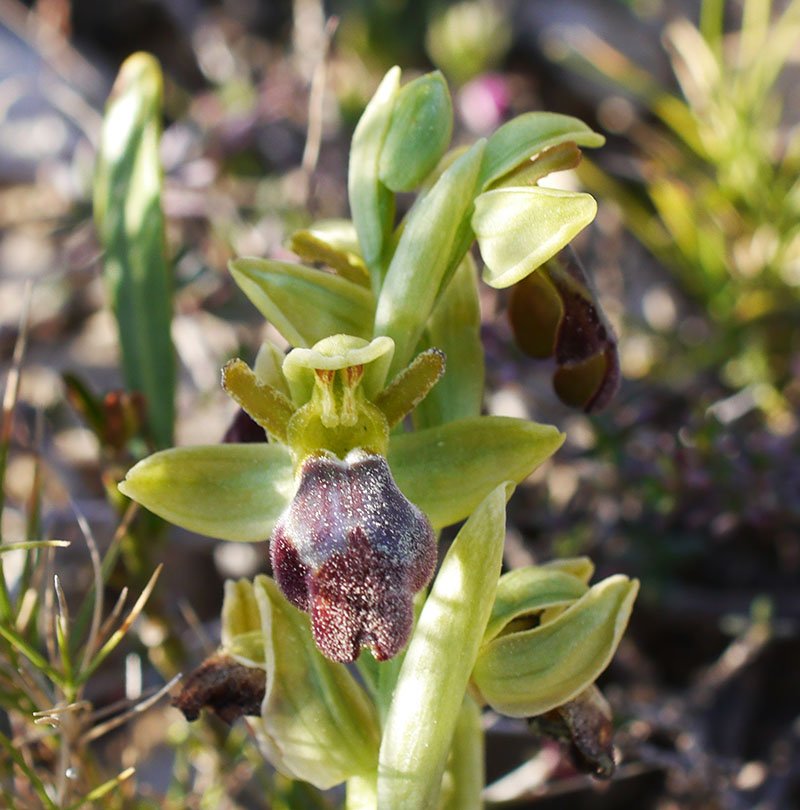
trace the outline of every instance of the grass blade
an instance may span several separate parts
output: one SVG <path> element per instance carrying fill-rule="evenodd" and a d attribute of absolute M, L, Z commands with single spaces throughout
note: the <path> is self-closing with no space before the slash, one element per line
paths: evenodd
<path fill-rule="evenodd" d="M 171 446 L 174 417 L 175 361 L 170 334 L 172 279 L 166 253 L 164 218 L 161 202 L 162 190 L 162 172 L 158 152 L 161 133 L 162 97 L 162 75 L 157 61 L 149 55 L 138 52 L 125 61 L 114 85 L 105 116 L 94 189 L 94 213 L 98 234 L 105 252 L 104 272 L 119 330 L 124 378 L 129 391 L 141 391 L 147 399 L 149 430 L 157 447 Z"/>

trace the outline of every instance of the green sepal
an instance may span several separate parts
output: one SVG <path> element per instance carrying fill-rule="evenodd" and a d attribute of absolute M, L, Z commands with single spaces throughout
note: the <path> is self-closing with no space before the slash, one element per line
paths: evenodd
<path fill-rule="evenodd" d="M 491 136 L 487 144 L 480 176 L 481 188 L 484 190 L 538 153 L 563 143 L 573 142 L 579 146 L 600 147 L 605 143 L 605 138 L 577 118 L 548 112 L 530 112 L 516 117 L 499 128 Z"/>
<path fill-rule="evenodd" d="M 431 348 L 419 354 L 410 365 L 398 374 L 387 387 L 376 396 L 374 403 L 384 413 L 390 429 L 401 422 L 430 392 L 445 372 L 446 360 L 445 354 L 437 348 Z"/>
<path fill-rule="evenodd" d="M 321 789 L 327 789 L 354 776 L 375 772 L 379 739 L 377 718 L 374 707 L 346 667 L 323 658 L 314 644 L 307 616 L 290 605 L 270 578 L 260 575 L 252 583 L 245 581 L 226 583 L 225 603 L 223 607 L 223 638 L 226 651 L 245 665 L 259 665 L 266 671 L 266 687 L 260 718 L 247 718 L 263 752 L 276 768 L 289 777 L 306 781 Z M 261 636 L 261 644 L 254 640 L 255 633 Z"/>
<path fill-rule="evenodd" d="M 447 359 L 447 367 L 441 379 L 415 410 L 412 419 L 417 430 L 464 418 L 480 415 L 483 399 L 485 368 L 483 346 L 480 333 L 481 319 L 477 283 L 477 271 L 471 254 L 467 253 L 438 301 L 428 322 L 421 343 L 423 347 L 437 347 L 443 351 Z"/>
<path fill-rule="evenodd" d="M 509 287 L 524 278 L 557 253 L 594 219 L 597 209 L 596 201 L 589 194 L 546 188 L 536 187 L 506 187 L 485 192 L 476 198 L 472 224 L 485 265 L 483 280 L 492 287 L 499 288 Z"/>
<path fill-rule="evenodd" d="M 365 338 L 371 338 L 374 298 L 368 289 L 338 276 L 298 264 L 258 258 L 237 258 L 229 263 L 230 272 L 238 285 L 256 307 L 275 327 L 288 342 L 295 346 L 307 347 L 332 334 L 344 333 Z"/>
<path fill-rule="evenodd" d="M 157 447 L 172 445 L 176 370 L 175 357 L 171 336 L 173 278 L 167 252 L 162 197 L 163 178 L 159 154 L 162 126 L 163 79 L 159 63 L 151 54 L 137 53 L 125 60 L 114 84 L 103 121 L 93 193 L 94 218 L 103 255 L 104 276 L 119 332 L 122 370 L 128 392 L 140 391 L 146 398 L 148 428 Z"/>
<path fill-rule="evenodd" d="M 385 278 L 376 306 L 375 333 L 391 337 L 395 342 L 395 354 L 390 374 L 394 374 L 408 364 L 417 345 L 442 287 L 463 257 L 454 255 L 460 247 L 464 230 L 472 213 L 477 177 L 485 142 L 481 140 L 449 167 L 430 190 L 414 207 L 407 220 Z"/>
<path fill-rule="evenodd" d="M 384 810 L 435 807 L 460 708 L 491 609 L 501 568 L 505 525 L 505 504 L 513 489 L 511 482 L 504 482 L 488 494 L 459 532 L 444 560 L 425 603 L 402 665 L 385 725 L 379 760 L 377 806 Z"/>
<path fill-rule="evenodd" d="M 362 255 L 372 280 L 372 288 L 377 292 L 380 288 L 383 272 L 381 261 L 385 246 L 392 228 L 394 216 L 394 195 L 379 179 L 379 159 L 398 91 L 401 74 L 400 68 L 395 66 L 388 71 L 363 113 L 356 127 L 352 138 L 348 172 L 348 194 L 352 219 L 357 233 Z"/>
<path fill-rule="evenodd" d="M 222 370 L 222 386 L 233 400 L 259 425 L 280 442 L 286 443 L 288 422 L 295 410 L 291 401 L 277 389 L 268 384 L 260 383 L 256 374 L 241 359 L 235 359 L 228 362 Z"/>
<path fill-rule="evenodd" d="M 121 492 L 166 520 L 183 528 L 219 539 L 256 542 L 266 540 L 295 492 L 292 459 L 287 448 L 279 444 L 254 443 L 250 444 L 228 444 L 174 448 L 153 454 L 131 468 L 119 486 Z"/>
<path fill-rule="evenodd" d="M 302 261 L 323 263 L 345 279 L 363 286 L 369 286 L 369 274 L 360 253 L 357 234 L 353 225 L 349 220 L 337 219 L 316 222 L 308 228 L 296 231 L 291 235 L 288 248 L 298 255 Z"/>
<path fill-rule="evenodd" d="M 404 192 L 415 190 L 435 167 L 446 150 L 451 138 L 453 125 L 453 110 L 448 86 L 442 74 L 436 71 L 417 78 L 400 89 L 396 96 L 390 123 L 381 151 L 379 166 L 379 178 L 391 191 Z"/>
<path fill-rule="evenodd" d="M 627 624 L 638 589 L 638 581 L 617 574 L 593 586 L 578 600 L 551 621 L 532 629 L 500 635 L 482 647 L 473 674 L 473 683 L 482 697 L 496 712 L 514 717 L 530 717 L 553 709 L 572 699 L 592 684 L 608 665 L 615 652 Z"/>
<path fill-rule="evenodd" d="M 533 615 L 547 608 L 573 603 L 587 592 L 588 586 L 578 578 L 558 570 L 535 566 L 528 566 L 510 572 L 502 576 L 499 582 L 495 601 L 483 641 L 488 642 L 503 632 L 511 622 L 520 617 Z"/>
<path fill-rule="evenodd" d="M 397 484 L 406 497 L 424 512 L 436 530 L 457 522 L 468 516 L 499 483 L 509 480 L 519 483 L 560 447 L 565 437 L 556 428 L 514 418 L 485 416 L 464 419 L 420 431 L 392 436 L 389 447 L 388 461 Z"/>

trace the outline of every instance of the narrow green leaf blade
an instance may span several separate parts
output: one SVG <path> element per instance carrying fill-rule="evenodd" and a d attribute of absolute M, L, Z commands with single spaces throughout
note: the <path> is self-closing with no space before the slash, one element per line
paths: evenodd
<path fill-rule="evenodd" d="M 292 346 L 308 348 L 324 338 L 337 334 L 347 334 L 367 339 L 371 337 L 374 300 L 371 292 L 362 286 L 335 275 L 294 263 L 257 258 L 239 258 L 230 262 L 229 268 L 237 284 L 259 310 Z"/>
<path fill-rule="evenodd" d="M 565 437 L 556 428 L 513 418 L 488 416 L 463 419 L 432 428 L 391 437 L 388 460 L 396 482 L 403 493 L 425 513 L 435 528 L 441 528 L 466 518 L 499 483 L 509 480 L 519 483 L 560 447 Z"/>
<path fill-rule="evenodd" d="M 501 567 L 505 525 L 505 504 L 514 486 L 507 481 L 491 491 L 462 528 L 446 556 L 423 609 L 402 665 L 387 718 L 380 752 L 378 775 L 378 806 L 384 810 L 435 807 L 460 708 L 491 608 Z"/>
<path fill-rule="evenodd" d="M 175 448 L 156 453 L 136 464 L 118 487 L 126 495 L 161 517 L 181 527 L 219 539 L 256 542 L 268 539 L 277 520 L 293 495 L 295 487 L 289 451 L 283 445 L 255 443 L 199 446 Z"/>
<path fill-rule="evenodd" d="M 420 338 L 446 276 L 461 261 L 462 255 L 454 259 L 453 254 L 472 213 L 477 177 L 485 142 L 479 140 L 470 150 L 456 160 L 441 176 L 433 187 L 414 207 L 408 218 L 386 275 L 377 303 L 375 319 L 375 334 L 390 336 L 395 342 L 395 352 L 390 377 L 407 365 Z"/>
<path fill-rule="evenodd" d="M 170 267 L 167 259 L 162 204 L 162 171 L 159 159 L 162 106 L 162 78 L 158 62 L 148 54 L 136 53 L 125 61 L 115 82 L 105 115 L 94 185 L 94 215 L 99 239 L 104 251 L 104 275 L 119 329 L 123 372 L 128 389 L 142 392 L 147 399 L 149 427 L 156 445 L 164 448 L 172 443 L 174 415 L 175 359 L 170 335 L 172 283 Z"/>

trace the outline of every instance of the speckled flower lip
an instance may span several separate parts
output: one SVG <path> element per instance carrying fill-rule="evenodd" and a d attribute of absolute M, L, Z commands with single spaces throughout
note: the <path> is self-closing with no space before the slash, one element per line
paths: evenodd
<path fill-rule="evenodd" d="M 276 581 L 291 603 L 310 614 L 315 641 L 323 654 L 336 661 L 354 661 L 363 646 L 369 647 L 378 661 L 391 658 L 404 647 L 413 625 L 413 595 L 428 583 L 435 567 L 436 549 L 433 531 L 427 518 L 399 492 L 385 458 L 355 449 L 343 461 L 330 454 L 309 457 L 302 465 L 298 491 L 274 530 L 271 545 L 271 557 Z"/>

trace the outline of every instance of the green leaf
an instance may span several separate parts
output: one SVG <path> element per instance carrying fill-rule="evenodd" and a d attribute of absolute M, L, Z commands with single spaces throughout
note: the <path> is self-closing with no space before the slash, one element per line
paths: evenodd
<path fill-rule="evenodd" d="M 253 590 L 260 612 L 266 675 L 266 688 L 261 717 L 250 721 L 263 752 L 277 768 L 288 776 L 306 781 L 321 789 L 326 789 L 355 775 L 374 773 L 378 753 L 379 733 L 375 708 L 345 666 L 326 659 L 315 647 L 307 615 L 290 605 L 271 579 L 262 575 L 255 578 Z"/>
<path fill-rule="evenodd" d="M 452 135 L 453 119 L 452 104 L 447 84 L 441 73 L 437 71 L 422 76 L 407 84 L 397 93 L 388 130 L 381 151 L 379 166 L 380 180 L 393 191 L 410 191 L 418 187 L 434 168 L 448 147 Z"/>
<path fill-rule="evenodd" d="M 589 194 L 537 187 L 506 187 L 486 192 L 477 197 L 472 223 L 485 264 L 483 278 L 486 283 L 496 288 L 504 288 L 517 283 L 557 253 L 594 219 L 598 206 Z"/>
<path fill-rule="evenodd" d="M 481 168 L 480 185 L 483 190 L 536 154 L 559 144 L 573 142 L 579 146 L 600 147 L 605 143 L 605 138 L 592 130 L 577 118 L 553 113 L 541 112 L 531 112 L 516 117 L 496 130 L 489 139 Z"/>
<path fill-rule="evenodd" d="M 441 176 L 434 186 L 414 207 L 408 218 L 386 275 L 377 303 L 375 318 L 375 333 L 393 338 L 396 348 L 390 377 L 408 364 L 417 345 L 448 273 L 454 269 L 464 256 L 458 256 L 454 263 L 454 250 L 460 243 L 464 227 L 468 227 L 473 205 L 477 176 L 485 141 L 478 141 L 470 150 L 456 160 Z"/>
<path fill-rule="evenodd" d="M 473 682 L 489 705 L 498 712 L 513 717 L 528 717 L 544 713 L 574 698 L 593 683 L 609 664 L 625 630 L 638 589 L 638 582 L 617 574 L 597 584 L 556 618 L 531 630 L 501 635 L 483 646 L 473 673 Z"/>
<path fill-rule="evenodd" d="M 220 539 L 244 541 L 263 541 L 269 537 L 276 521 L 293 496 L 295 487 L 289 451 L 283 445 L 254 443 L 184 447 L 161 451 L 141 461 L 130 470 L 118 488 L 126 495 L 161 517 L 183 528 Z"/>
<path fill-rule="evenodd" d="M 327 336 L 343 333 L 365 338 L 371 337 L 374 300 L 371 292 L 362 286 L 335 275 L 297 264 L 258 258 L 238 258 L 230 262 L 229 267 L 235 281 L 252 302 L 291 345 L 308 348 Z"/>
<path fill-rule="evenodd" d="M 501 633 L 510 622 L 519 617 L 536 613 L 550 607 L 571 603 L 583 596 L 589 588 L 581 580 L 567 573 L 546 567 L 528 566 L 510 572 L 502 576 L 499 582 L 492 613 L 486 628 L 485 641 L 489 641 Z"/>
<path fill-rule="evenodd" d="M 421 614 L 401 668 L 386 722 L 380 752 L 378 775 L 378 806 L 383 810 L 435 807 L 460 708 L 490 612 L 501 567 L 505 525 L 505 504 L 514 486 L 506 481 L 491 491 L 461 529 L 443 562 Z"/>
<path fill-rule="evenodd" d="M 565 437 L 556 428 L 513 418 L 485 416 L 463 419 L 436 427 L 391 437 L 388 460 L 397 485 L 405 495 L 423 511 L 436 529 L 458 522 L 468 516 L 499 483 L 509 480 L 519 483 L 560 447 Z"/>
<path fill-rule="evenodd" d="M 483 399 L 484 381 L 484 352 L 480 332 L 481 321 L 475 262 L 468 252 L 435 307 L 423 335 L 422 346 L 439 348 L 444 351 L 447 363 L 445 373 L 436 385 L 414 411 L 413 417 L 415 428 L 420 429 L 480 414 Z"/>
<path fill-rule="evenodd" d="M 391 231 L 394 215 L 394 195 L 379 179 L 379 163 L 382 146 L 390 123 L 392 111 L 399 86 L 401 72 L 399 67 L 393 67 L 387 73 L 365 110 L 354 132 L 351 145 L 348 173 L 348 194 L 352 219 L 357 232 L 363 258 L 369 270 L 373 288 L 377 292 L 380 288 L 382 277 L 381 260 L 385 244 Z"/>
<path fill-rule="evenodd" d="M 162 171 L 159 159 L 162 107 L 162 75 L 157 61 L 148 54 L 136 53 L 124 62 L 113 88 L 104 119 L 94 186 L 94 214 L 99 240 L 104 252 L 104 274 L 119 332 L 123 373 L 128 390 L 142 392 L 147 399 L 149 428 L 156 444 L 162 448 L 172 443 L 174 415 L 175 359 L 170 336 L 172 281 L 166 250 L 162 194 Z"/>

